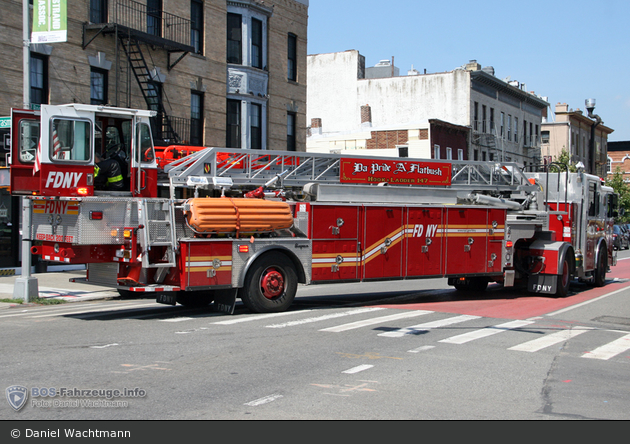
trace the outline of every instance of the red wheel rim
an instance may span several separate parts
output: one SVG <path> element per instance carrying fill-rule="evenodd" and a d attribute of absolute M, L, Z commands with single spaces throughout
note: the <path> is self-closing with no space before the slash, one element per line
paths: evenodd
<path fill-rule="evenodd" d="M 281 273 L 275 268 L 272 267 L 265 270 L 261 277 L 261 289 L 264 296 L 268 299 L 272 299 L 277 297 L 283 294 L 284 290 L 284 279 Z"/>

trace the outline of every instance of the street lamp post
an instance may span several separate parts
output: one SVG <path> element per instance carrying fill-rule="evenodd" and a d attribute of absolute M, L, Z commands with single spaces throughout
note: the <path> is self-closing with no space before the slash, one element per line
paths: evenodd
<path fill-rule="evenodd" d="M 595 151 L 595 131 L 597 126 L 603 123 L 602 119 L 598 115 L 594 115 L 593 113 L 596 103 L 596 99 L 586 99 L 585 104 L 586 108 L 588 112 L 588 117 L 595 120 L 591 125 L 591 131 L 589 145 L 589 167 L 590 171 L 587 171 L 591 174 L 597 174 L 596 170 Z"/>

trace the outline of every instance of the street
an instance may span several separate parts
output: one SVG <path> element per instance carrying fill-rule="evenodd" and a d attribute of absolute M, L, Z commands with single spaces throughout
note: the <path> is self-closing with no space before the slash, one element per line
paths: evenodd
<path fill-rule="evenodd" d="M 255 315 L 239 304 L 232 317 L 210 310 L 161 305 L 150 299 L 112 299 L 46 306 L 15 307 L 0 311 L 0 329 L 3 340 L 3 363 L 0 374 L 5 387 L 22 386 L 29 390 L 27 403 L 17 411 L 6 401 L 0 410 L 2 420 L 331 420 L 621 420 L 630 418 L 630 305 L 630 252 L 618 251 L 619 262 L 607 276 L 607 284 L 600 288 L 574 282 L 567 298 L 545 297 L 492 285 L 482 294 L 465 294 L 448 287 L 444 279 L 302 287 L 290 312 Z"/>

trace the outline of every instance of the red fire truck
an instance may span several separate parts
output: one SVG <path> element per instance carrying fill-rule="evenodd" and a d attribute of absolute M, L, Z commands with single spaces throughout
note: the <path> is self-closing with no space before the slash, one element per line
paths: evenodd
<path fill-rule="evenodd" d="M 156 152 L 151 139 L 150 111 L 72 104 L 68 105 L 42 105 L 41 111 L 12 111 L 11 191 L 31 204 L 22 206 L 31 223 L 24 235 L 33 240 L 31 250 L 47 261 L 87 265 L 87 281 L 117 288 L 121 293 L 154 292 L 158 302 L 196 306 L 214 304 L 218 310 L 232 313 L 238 297 L 253 312 L 287 311 L 300 284 L 359 282 L 443 277 L 458 290 L 484 290 L 490 282 L 525 287 L 530 292 L 566 296 L 572 278 L 602 286 L 607 272 L 617 262 L 612 243 L 612 226 L 618 198 L 596 175 L 558 172 L 526 173 L 513 163 L 454 161 L 197 147 L 170 147 Z M 101 190 L 95 175 L 95 155 L 121 161 L 125 185 L 122 191 Z"/>

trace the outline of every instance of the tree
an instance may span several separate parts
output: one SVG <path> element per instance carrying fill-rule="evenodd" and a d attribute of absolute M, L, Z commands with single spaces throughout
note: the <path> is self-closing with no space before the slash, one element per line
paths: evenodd
<path fill-rule="evenodd" d="M 577 169 L 574 162 L 571 161 L 571 156 L 568 151 L 564 148 L 563 148 L 559 156 L 557 156 L 555 161 L 563 165 L 568 165 L 569 172 L 577 172 Z"/>
<path fill-rule="evenodd" d="M 613 174 L 606 179 L 606 185 L 612 187 L 615 192 L 619 195 L 619 216 L 615 221 L 619 223 L 630 223 L 630 185 L 624 181 L 622 171 L 620 167 L 618 167 Z"/>

